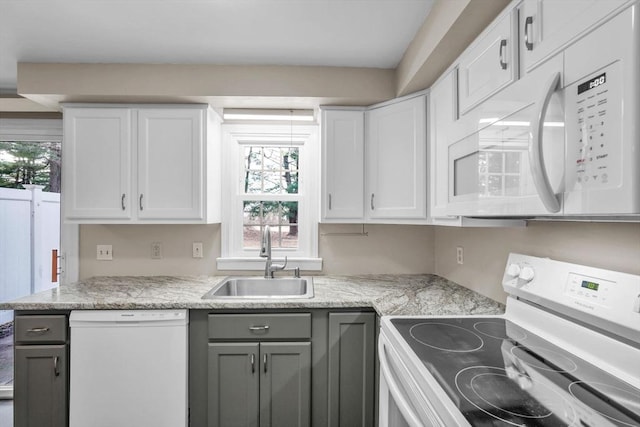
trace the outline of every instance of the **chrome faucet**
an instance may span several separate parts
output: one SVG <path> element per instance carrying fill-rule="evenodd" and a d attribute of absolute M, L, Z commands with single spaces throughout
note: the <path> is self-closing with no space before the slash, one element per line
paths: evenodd
<path fill-rule="evenodd" d="M 285 261 L 283 265 L 277 264 L 273 264 L 271 254 L 271 238 L 270 229 L 269 225 L 265 225 L 263 230 L 261 242 L 260 257 L 266 258 L 264 278 L 274 278 L 274 271 L 284 270 L 287 264 L 287 257 L 285 257 Z"/>

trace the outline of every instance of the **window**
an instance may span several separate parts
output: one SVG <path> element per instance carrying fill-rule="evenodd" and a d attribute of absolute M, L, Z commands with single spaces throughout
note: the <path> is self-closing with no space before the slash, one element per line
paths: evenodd
<path fill-rule="evenodd" d="M 232 124 L 223 126 L 223 195 L 222 256 L 218 261 L 218 269 L 264 269 L 264 261 L 259 255 L 261 237 L 266 225 L 271 229 L 272 255 L 274 259 L 282 260 L 287 257 L 289 267 L 300 267 L 307 270 L 320 270 L 321 262 L 317 257 L 318 185 L 319 155 L 317 126 L 308 125 L 256 124 Z"/>

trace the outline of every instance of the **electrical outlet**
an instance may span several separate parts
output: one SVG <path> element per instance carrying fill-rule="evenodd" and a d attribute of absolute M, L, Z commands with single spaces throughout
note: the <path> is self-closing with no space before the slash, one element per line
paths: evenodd
<path fill-rule="evenodd" d="M 201 242 L 193 242 L 192 251 L 192 257 L 195 258 L 203 258 L 203 243 Z"/>
<path fill-rule="evenodd" d="M 96 259 L 99 260 L 112 260 L 113 258 L 112 249 L 112 245 L 97 245 L 97 255 Z"/>
<path fill-rule="evenodd" d="M 464 261 L 464 252 L 463 247 L 459 246 L 456 249 L 456 256 L 457 264 L 458 264 L 462 265 Z"/>
<path fill-rule="evenodd" d="M 153 242 L 151 245 L 151 259 L 161 259 L 162 257 L 162 243 L 160 242 Z"/>

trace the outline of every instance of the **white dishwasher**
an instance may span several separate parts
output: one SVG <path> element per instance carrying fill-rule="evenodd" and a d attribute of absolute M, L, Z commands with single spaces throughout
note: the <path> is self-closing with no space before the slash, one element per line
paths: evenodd
<path fill-rule="evenodd" d="M 186 426 L 188 422 L 187 386 L 188 382 L 188 321 L 187 310 L 99 310 L 93 311 L 77 310 L 71 312 L 69 321 L 71 330 L 70 349 L 70 427 L 173 427 Z"/>

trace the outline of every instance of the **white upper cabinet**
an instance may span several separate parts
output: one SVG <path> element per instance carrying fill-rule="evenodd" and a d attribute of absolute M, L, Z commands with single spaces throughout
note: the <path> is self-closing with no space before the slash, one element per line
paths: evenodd
<path fill-rule="evenodd" d="M 581 37 L 585 32 L 600 22 L 619 11 L 633 1 L 625 0 L 525 0 L 520 10 L 520 50 L 525 71 L 529 71 L 551 56 L 564 46 Z M 616 43 L 612 40 L 600 40 L 601 43 Z"/>
<path fill-rule="evenodd" d="M 204 161 L 203 110 L 196 110 L 145 109 L 138 111 L 138 219 L 203 219 L 203 173 Z"/>
<path fill-rule="evenodd" d="M 365 116 L 366 127 L 365 144 L 366 197 L 365 202 L 366 218 L 372 222 L 379 220 L 426 220 L 426 160 L 426 96 L 422 95 L 368 110 Z"/>
<path fill-rule="evenodd" d="M 329 222 L 363 222 L 364 216 L 364 110 L 322 109 L 322 221 Z"/>
<path fill-rule="evenodd" d="M 493 94 L 516 80 L 518 76 L 517 69 L 517 15 L 514 10 L 494 22 L 459 58 L 459 103 L 460 113 L 463 114 Z"/>
<path fill-rule="evenodd" d="M 66 220 L 109 218 L 120 220 L 127 220 L 131 218 L 135 196 L 131 191 L 132 155 L 131 110 L 126 108 L 70 108 L 64 110 L 64 142 L 62 146 L 63 167 L 62 171 L 63 199 Z"/>
<path fill-rule="evenodd" d="M 219 153 L 219 119 L 204 106 L 182 106 L 150 107 L 66 106 L 64 110 L 65 137 L 63 147 L 63 196 L 65 219 L 72 222 L 99 223 L 195 223 L 218 222 L 220 217 L 219 184 L 220 180 Z"/>
<path fill-rule="evenodd" d="M 429 127 L 430 138 L 429 143 L 429 176 L 430 216 L 434 219 L 441 217 L 447 217 L 446 210 L 448 199 L 448 148 L 452 138 L 452 132 L 455 125 L 456 105 L 456 76 L 457 70 L 453 69 L 432 86 L 429 97 L 429 112 L 430 116 Z"/>

